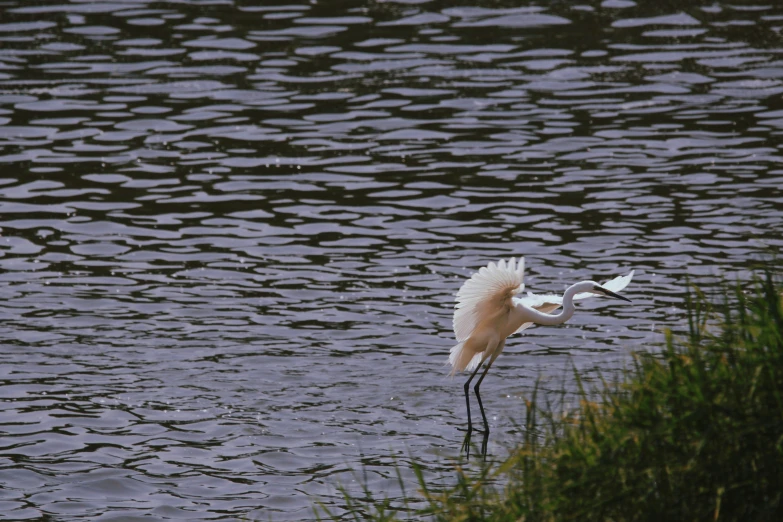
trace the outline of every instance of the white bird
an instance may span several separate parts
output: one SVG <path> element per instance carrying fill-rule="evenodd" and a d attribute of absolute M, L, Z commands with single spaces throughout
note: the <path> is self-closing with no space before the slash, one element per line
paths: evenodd
<path fill-rule="evenodd" d="M 504 349 L 507 337 L 526 329 L 535 324 L 546 325 L 557 325 L 565 323 L 573 316 L 575 309 L 573 301 L 587 298 L 595 295 L 606 296 L 630 302 L 630 300 L 617 294 L 631 282 L 634 271 L 601 284 L 591 281 L 578 282 L 567 288 L 563 295 L 537 295 L 530 293 L 521 297 L 517 297 L 524 289 L 523 277 L 524 260 L 521 256 L 518 263 L 513 257 L 508 261 L 490 262 L 488 266 L 483 267 L 464 283 L 457 293 L 453 325 L 458 344 L 451 348 L 449 359 L 452 368 L 451 375 L 463 370 L 473 371 L 464 386 L 468 418 L 468 427 L 463 448 L 469 456 L 469 443 L 472 430 L 469 397 L 469 385 L 484 362 L 488 361 L 474 388 L 484 423 L 484 439 L 481 450 L 485 455 L 489 429 L 479 392 L 480 385 L 491 366 Z M 562 310 L 556 314 L 551 313 L 562 306 Z"/>

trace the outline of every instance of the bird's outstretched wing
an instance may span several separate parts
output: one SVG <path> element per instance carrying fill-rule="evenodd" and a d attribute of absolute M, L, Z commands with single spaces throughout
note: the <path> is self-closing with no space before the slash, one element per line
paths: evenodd
<path fill-rule="evenodd" d="M 515 303 L 519 303 L 544 313 L 551 313 L 562 305 L 562 295 L 548 294 L 535 294 L 529 293 L 525 296 L 513 299 Z M 631 271 L 627 276 L 620 276 L 601 284 L 601 286 L 615 293 L 619 292 L 625 288 L 631 281 L 635 271 Z M 586 299 L 595 295 L 591 293 L 581 293 L 574 296 L 574 300 Z M 535 323 L 529 322 L 521 325 L 514 333 L 518 333 L 533 325 Z"/>
<path fill-rule="evenodd" d="M 518 264 L 513 257 L 507 262 L 501 259 L 498 263 L 490 262 L 488 266 L 482 268 L 463 284 L 457 294 L 453 322 L 453 326 L 457 341 L 463 341 L 467 339 L 476 327 L 482 320 L 502 311 L 504 307 L 511 306 L 511 298 L 523 290 L 524 258 L 520 257 Z"/>
<path fill-rule="evenodd" d="M 635 271 L 631 271 L 627 276 L 619 276 L 611 280 L 601 283 L 601 286 L 613 292 L 618 293 L 626 287 L 631 281 Z M 582 299 L 594 296 L 596 294 L 586 293 L 576 294 L 575 299 Z"/>

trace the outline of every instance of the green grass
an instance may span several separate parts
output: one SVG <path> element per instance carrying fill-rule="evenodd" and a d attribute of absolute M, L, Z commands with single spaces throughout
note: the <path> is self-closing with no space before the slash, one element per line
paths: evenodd
<path fill-rule="evenodd" d="M 688 331 L 678 338 L 669 332 L 663 350 L 635 354 L 632 366 L 610 381 L 586 390 L 576 371 L 580 403 L 574 410 L 563 413 L 539 404 L 535 392 L 528 402 L 523 437 L 504 463 L 472 470 L 458 468 L 456 484 L 447 490 L 429 491 L 420 469 L 416 469 L 421 489 L 414 494 L 425 499 L 426 508 L 394 510 L 391 502 L 374 500 L 367 490 L 362 502 L 345 495 L 351 513 L 358 519 L 381 520 L 420 518 L 449 521 L 692 521 L 783 521 L 783 307 L 780 287 L 768 272 L 749 285 L 727 288 L 721 303 L 713 303 L 697 292 L 687 297 Z M 507 484 L 500 489 L 492 484 Z"/>

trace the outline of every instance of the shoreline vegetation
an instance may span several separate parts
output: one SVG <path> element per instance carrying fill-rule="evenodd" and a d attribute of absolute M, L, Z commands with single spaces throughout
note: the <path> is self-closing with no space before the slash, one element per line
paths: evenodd
<path fill-rule="evenodd" d="M 578 406 L 564 413 L 541 403 L 535 392 L 528 402 L 522 438 L 502 463 L 456 468 L 457 482 L 447 489 L 428 489 L 421 466 L 413 465 L 419 481 L 419 492 L 403 491 L 404 499 L 376 499 L 366 488 L 360 500 L 345 492 L 345 513 L 339 516 L 320 506 L 332 520 L 403 520 L 418 518 L 440 521 L 663 521 L 783 521 L 783 284 L 768 270 L 746 285 L 727 285 L 719 303 L 694 290 L 686 298 L 688 329 L 680 336 L 667 332 L 665 345 L 658 351 L 636 353 L 629 368 L 617 374 L 612 382 L 602 381 L 586 390 L 577 371 L 573 372 L 579 386 Z"/>

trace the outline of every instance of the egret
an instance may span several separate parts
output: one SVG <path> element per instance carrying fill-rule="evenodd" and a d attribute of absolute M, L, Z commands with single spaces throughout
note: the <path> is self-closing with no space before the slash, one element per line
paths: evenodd
<path fill-rule="evenodd" d="M 486 362 L 482 373 L 475 385 L 474 390 L 480 409 L 484 426 L 482 452 L 485 456 L 489 427 L 479 392 L 479 387 L 493 363 L 503 350 L 507 337 L 535 325 L 559 325 L 569 320 L 575 312 L 574 301 L 584 299 L 596 295 L 631 301 L 617 294 L 631 282 L 634 271 L 601 284 L 591 281 L 582 281 L 568 287 L 562 296 L 526 293 L 528 295 L 516 297 L 523 292 L 524 257 L 520 257 L 518 263 L 515 258 L 493 262 L 482 268 L 463 284 L 457 294 L 453 323 L 454 330 L 458 344 L 451 348 L 449 362 L 452 367 L 451 376 L 463 370 L 472 371 L 464 387 L 468 419 L 468 425 L 463 447 L 468 457 L 472 427 L 469 396 L 469 386 L 481 366 Z M 560 313 L 551 313 L 561 307 Z"/>

